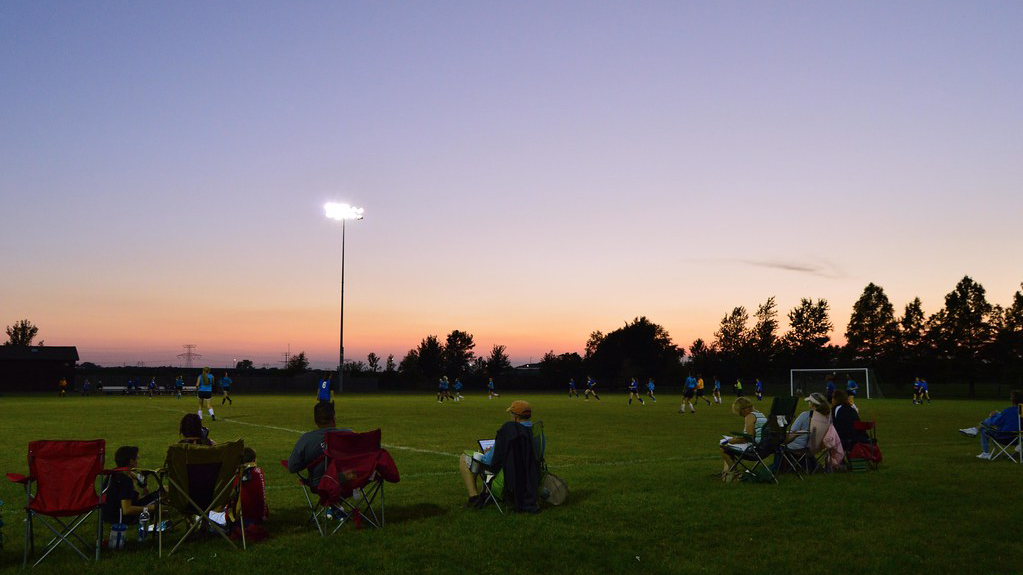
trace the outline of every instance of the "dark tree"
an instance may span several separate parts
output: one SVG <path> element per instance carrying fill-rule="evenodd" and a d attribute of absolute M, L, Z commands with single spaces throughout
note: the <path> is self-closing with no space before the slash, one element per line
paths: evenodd
<path fill-rule="evenodd" d="M 550 351 L 540 360 L 540 376 L 549 387 L 565 387 L 570 378 L 575 378 L 577 383 L 581 385 L 582 380 L 585 376 L 582 357 L 577 353 L 565 353 L 557 355 Z"/>
<path fill-rule="evenodd" d="M 370 371 L 374 373 L 378 372 L 379 370 L 380 357 L 377 354 L 370 352 L 367 356 L 367 361 Z"/>
<path fill-rule="evenodd" d="M 353 375 L 362 373 L 366 371 L 367 367 L 365 363 L 361 361 L 354 361 L 346 361 L 344 365 L 344 373 Z"/>
<path fill-rule="evenodd" d="M 489 376 L 496 378 L 511 368 L 511 364 L 509 358 L 506 353 L 506 346 L 495 344 L 492 348 L 491 353 L 486 361 L 486 371 Z"/>
<path fill-rule="evenodd" d="M 769 369 L 774 358 L 778 347 L 778 340 L 777 331 L 778 327 L 777 308 L 774 295 L 764 303 L 759 306 L 754 316 L 756 322 L 747 336 L 750 366 L 748 367 L 756 373 L 762 375 Z"/>
<path fill-rule="evenodd" d="M 783 340 L 792 357 L 794 365 L 821 365 L 826 355 L 825 348 L 830 339 L 829 333 L 834 329 L 829 316 L 829 305 L 826 299 L 818 299 L 815 303 L 812 299 L 802 298 L 800 304 L 788 312 L 787 316 L 790 327 Z"/>
<path fill-rule="evenodd" d="M 690 359 L 689 366 L 694 373 L 709 374 L 715 366 L 716 360 L 716 352 L 715 348 L 707 346 L 703 339 L 697 339 L 689 346 L 689 357 Z"/>
<path fill-rule="evenodd" d="M 903 359 L 910 360 L 921 360 L 926 352 L 925 342 L 926 326 L 925 315 L 922 309 L 922 302 L 918 296 L 913 301 L 905 306 L 904 314 L 898 321 L 899 346 Z"/>
<path fill-rule="evenodd" d="M 422 340 L 418 348 L 416 349 L 417 363 L 420 373 L 428 379 L 431 380 L 437 379 L 443 373 L 444 365 L 444 349 L 435 335 L 429 335 Z"/>
<path fill-rule="evenodd" d="M 473 350 L 475 346 L 472 335 L 466 332 L 454 330 L 447 336 L 446 343 L 443 349 L 443 358 L 444 372 L 453 377 L 458 377 L 465 374 L 474 358 L 474 354 Z"/>
<path fill-rule="evenodd" d="M 38 327 L 33 324 L 27 319 L 23 319 L 6 328 L 6 333 L 8 337 L 8 341 L 3 345 L 18 346 L 31 346 L 34 339 L 38 333 Z M 41 341 L 36 345 L 43 346 L 45 342 Z"/>
<path fill-rule="evenodd" d="M 390 373 L 396 371 L 396 365 L 394 359 L 394 354 L 389 354 L 386 360 L 385 368 L 385 372 Z"/>
<path fill-rule="evenodd" d="M 1011 304 L 1001 312 L 994 339 L 990 346 L 987 354 L 991 360 L 1001 365 L 1004 379 L 1019 381 L 1021 368 L 1023 368 L 1023 292 L 1016 290 Z"/>
<path fill-rule="evenodd" d="M 623 327 L 609 333 L 603 338 L 586 364 L 596 377 L 605 379 L 612 378 L 609 384 L 614 385 L 614 381 L 623 382 L 630 377 L 644 378 L 653 377 L 661 381 L 667 381 L 680 376 L 681 370 L 680 362 L 685 352 L 674 345 L 669 334 L 662 326 L 651 322 L 645 317 L 638 317 Z"/>
<path fill-rule="evenodd" d="M 237 370 L 250 370 L 254 369 L 254 364 L 251 360 L 247 359 L 242 360 L 237 362 L 235 368 Z"/>
<path fill-rule="evenodd" d="M 593 331 L 590 335 L 586 343 L 584 353 L 584 359 L 590 359 L 593 355 L 604 338 L 604 334 L 600 331 Z"/>
<path fill-rule="evenodd" d="M 296 355 L 293 355 L 288 358 L 286 369 L 291 372 L 296 373 L 304 372 L 308 369 L 309 363 L 304 351 Z"/>
<path fill-rule="evenodd" d="M 898 330 L 894 315 L 894 309 L 883 289 L 870 282 L 855 304 L 846 332 L 845 354 L 852 360 L 874 361 L 892 356 L 895 352 Z"/>
<path fill-rule="evenodd" d="M 746 328 L 749 318 L 748 313 L 744 306 L 734 307 L 731 313 L 723 317 L 719 329 L 714 333 L 715 339 L 714 346 L 726 354 L 736 356 L 746 349 L 748 335 Z"/>
<path fill-rule="evenodd" d="M 959 282 L 954 290 L 945 296 L 945 308 L 936 315 L 932 324 L 932 333 L 938 352 L 947 358 L 958 360 L 975 360 L 985 345 L 991 341 L 993 333 L 991 322 L 992 306 L 987 300 L 984 287 L 967 276 Z"/>

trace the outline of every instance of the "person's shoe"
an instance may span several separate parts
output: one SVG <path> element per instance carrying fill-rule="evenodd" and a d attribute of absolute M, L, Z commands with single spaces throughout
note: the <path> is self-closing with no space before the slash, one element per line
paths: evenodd
<path fill-rule="evenodd" d="M 963 428 L 958 431 L 963 434 L 970 437 L 976 437 L 978 434 L 978 430 L 975 426 L 970 428 Z"/>
<path fill-rule="evenodd" d="M 481 498 L 480 494 L 475 496 L 470 496 L 467 501 L 466 508 L 471 509 L 478 508 L 479 501 Z"/>
<path fill-rule="evenodd" d="M 211 419 L 212 421 L 216 421 L 216 417 L 215 414 L 211 414 Z"/>
<path fill-rule="evenodd" d="M 988 452 L 984 452 L 976 456 L 979 459 L 990 460 L 992 455 Z"/>

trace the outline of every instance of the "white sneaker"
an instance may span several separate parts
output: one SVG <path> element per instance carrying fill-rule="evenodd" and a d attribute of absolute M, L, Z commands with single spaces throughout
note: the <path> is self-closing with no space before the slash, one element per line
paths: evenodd
<path fill-rule="evenodd" d="M 963 434 L 972 437 L 976 437 L 978 434 L 978 430 L 975 426 L 970 428 L 963 428 L 958 431 Z"/>
<path fill-rule="evenodd" d="M 984 452 L 976 456 L 979 459 L 990 460 L 991 458 L 991 454 L 987 452 Z"/>

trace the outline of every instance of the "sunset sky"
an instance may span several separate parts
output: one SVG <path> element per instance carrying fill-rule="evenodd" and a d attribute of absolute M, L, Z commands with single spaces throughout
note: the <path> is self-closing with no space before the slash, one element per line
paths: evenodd
<path fill-rule="evenodd" d="M 1007 304 L 1023 279 L 1023 2 L 915 2 L 354 2 L 2 2 L 0 13 L 0 324 L 30 318 L 48 345 L 77 345 L 83 361 L 177 366 L 182 344 L 197 344 L 205 362 L 219 366 L 243 358 L 273 365 L 285 350 L 305 351 L 316 367 L 336 366 L 341 228 L 323 215 L 324 202 L 341 201 L 365 208 L 366 218 L 347 226 L 345 298 L 346 357 L 364 360 L 367 352 L 401 357 L 425 336 L 460 329 L 475 334 L 478 355 L 504 343 L 514 363 L 537 360 L 547 351 L 581 351 L 591 330 L 610 331 L 641 315 L 666 327 L 678 345 L 711 338 L 722 316 L 740 304 L 751 310 L 773 294 L 783 315 L 804 297 L 828 299 L 840 341 L 853 303 L 869 281 L 882 285 L 898 310 L 917 295 L 930 315 L 965 274 L 985 285 L 991 302 Z"/>

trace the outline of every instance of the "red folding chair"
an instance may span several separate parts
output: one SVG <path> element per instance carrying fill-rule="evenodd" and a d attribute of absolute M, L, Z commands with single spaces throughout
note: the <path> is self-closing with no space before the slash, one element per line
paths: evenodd
<path fill-rule="evenodd" d="M 110 473 L 104 469 L 105 441 L 41 440 L 28 443 L 28 461 L 29 475 L 6 473 L 10 481 L 24 485 L 27 499 L 25 543 L 23 566 L 27 566 L 29 556 L 34 554 L 34 521 L 35 517 L 55 535 L 47 544 L 45 553 L 34 563 L 33 568 L 40 563 L 63 542 L 87 561 L 91 560 L 78 545 L 94 553 L 94 560 L 99 560 L 102 537 L 101 499 L 96 486 L 98 476 Z M 94 550 L 90 550 L 91 545 L 75 532 L 95 512 L 98 518 Z M 48 516 L 59 528 L 44 519 Z M 36 483 L 35 494 L 32 493 L 32 483 Z"/>
<path fill-rule="evenodd" d="M 358 526 L 365 522 L 375 527 L 383 527 L 385 520 L 384 500 L 383 491 L 384 481 L 395 483 L 400 480 L 399 472 L 389 452 L 381 447 L 381 431 L 377 429 L 366 433 L 358 433 L 343 431 L 333 431 L 326 434 L 324 457 L 326 464 L 325 471 L 314 492 L 320 497 L 315 505 L 308 495 L 307 478 L 299 477 L 307 498 L 311 514 L 310 521 L 315 523 L 320 534 L 335 533 L 345 524 L 354 523 Z M 328 524 L 332 514 L 337 511 L 343 512 L 332 518 L 338 522 L 331 530 Z M 310 469 L 320 463 L 319 458 L 306 469 Z M 352 479 L 345 479 L 346 474 L 355 474 Z M 379 512 L 374 506 L 379 497 Z M 286 461 L 281 462 L 286 467 Z"/>

